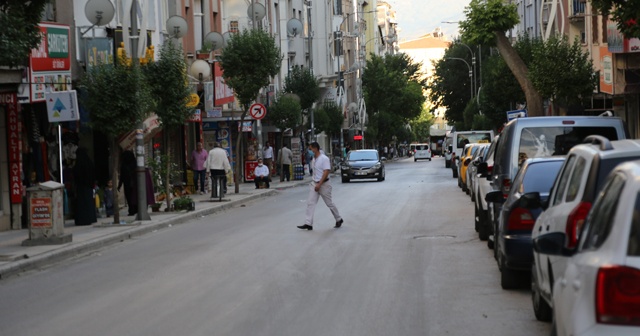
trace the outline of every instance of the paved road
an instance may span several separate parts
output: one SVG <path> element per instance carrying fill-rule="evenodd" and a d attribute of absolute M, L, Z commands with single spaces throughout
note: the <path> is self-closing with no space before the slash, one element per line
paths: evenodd
<path fill-rule="evenodd" d="M 300 231 L 294 226 L 302 224 L 307 191 L 307 186 L 284 190 L 278 195 L 116 245 L 45 269 L 0 281 L 0 335 L 208 335 L 338 336 L 403 335 L 548 335 L 550 325 L 535 321 L 527 291 L 502 291 L 499 285 L 499 274 L 491 253 L 473 231 L 473 208 L 468 196 L 461 192 L 440 157 L 431 162 L 404 160 L 387 164 L 387 181 L 342 183 L 332 179 L 334 197 L 345 220 L 343 228 L 333 229 L 334 220 L 323 203 L 317 207 L 314 231 Z"/>

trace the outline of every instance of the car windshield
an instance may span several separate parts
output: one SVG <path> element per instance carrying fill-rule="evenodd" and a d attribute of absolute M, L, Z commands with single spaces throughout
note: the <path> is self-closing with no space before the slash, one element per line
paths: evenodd
<path fill-rule="evenodd" d="M 354 151 L 349 153 L 348 158 L 349 161 L 377 161 L 378 159 L 377 153 L 374 151 Z"/>
<path fill-rule="evenodd" d="M 533 163 L 529 165 L 523 180 L 524 192 L 538 192 L 541 194 L 548 194 L 564 161 L 551 161 L 549 162 L 545 162 Z"/>

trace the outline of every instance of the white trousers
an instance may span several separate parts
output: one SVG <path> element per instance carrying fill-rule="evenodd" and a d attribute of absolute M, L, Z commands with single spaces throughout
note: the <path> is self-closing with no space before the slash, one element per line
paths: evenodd
<path fill-rule="evenodd" d="M 330 210 L 334 217 L 337 223 L 341 218 L 337 208 L 331 199 L 331 195 L 332 187 L 328 180 L 327 182 L 323 183 L 318 192 L 315 191 L 316 182 L 311 182 L 310 185 L 309 196 L 308 194 L 305 224 L 313 226 L 313 217 L 316 206 L 320 196 L 324 202 Z"/>

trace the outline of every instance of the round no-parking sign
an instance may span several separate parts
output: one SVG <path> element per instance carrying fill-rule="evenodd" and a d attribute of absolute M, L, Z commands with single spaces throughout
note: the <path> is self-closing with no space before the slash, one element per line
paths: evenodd
<path fill-rule="evenodd" d="M 267 112 L 266 108 L 263 104 L 257 103 L 251 105 L 250 110 L 250 114 L 254 119 L 258 120 L 262 119 L 266 116 Z"/>

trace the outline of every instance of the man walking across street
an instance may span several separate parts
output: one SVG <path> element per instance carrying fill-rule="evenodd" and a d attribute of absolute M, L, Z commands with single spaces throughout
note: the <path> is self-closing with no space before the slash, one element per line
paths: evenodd
<path fill-rule="evenodd" d="M 200 186 L 199 193 L 200 195 L 204 194 L 205 179 L 206 171 L 204 166 L 207 159 L 208 155 L 207 151 L 203 149 L 203 145 L 200 141 L 196 145 L 196 149 L 192 152 L 191 156 L 190 165 L 193 172 L 194 189 L 198 192 L 198 185 Z"/>
<path fill-rule="evenodd" d="M 261 182 L 265 183 L 267 189 L 270 187 L 269 182 L 270 181 L 269 176 L 269 169 L 265 164 L 264 166 L 263 161 L 262 159 L 258 159 L 258 164 L 254 171 L 254 180 L 256 189 L 259 189 L 259 186 Z"/>
<path fill-rule="evenodd" d="M 290 166 L 292 162 L 293 155 L 291 150 L 286 147 L 286 144 L 283 144 L 283 146 L 280 150 L 278 154 L 278 159 L 277 157 L 278 162 L 281 166 L 280 180 L 281 182 L 285 180 L 290 182 Z"/>
<path fill-rule="evenodd" d="M 227 156 L 226 151 L 219 146 L 221 145 L 217 142 L 214 142 L 214 147 L 209 153 L 205 165 L 205 169 L 210 172 L 212 181 L 212 191 L 211 198 L 214 198 L 215 189 L 214 186 L 215 186 L 214 182 L 215 176 L 223 176 L 222 181 L 223 185 L 221 187 L 226 194 L 227 190 L 227 183 L 226 172 L 232 171 Z"/>
<path fill-rule="evenodd" d="M 332 213 L 336 221 L 335 228 L 340 228 L 343 223 L 343 219 L 340 216 L 337 208 L 331 198 L 332 187 L 329 181 L 329 175 L 331 168 L 331 164 L 329 158 L 320 152 L 320 145 L 316 142 L 312 142 L 309 147 L 314 153 L 312 181 L 310 185 L 310 189 L 307 201 L 306 217 L 304 225 L 296 226 L 300 229 L 307 230 L 313 230 L 313 216 L 319 197 L 322 197 L 323 200 Z"/>

